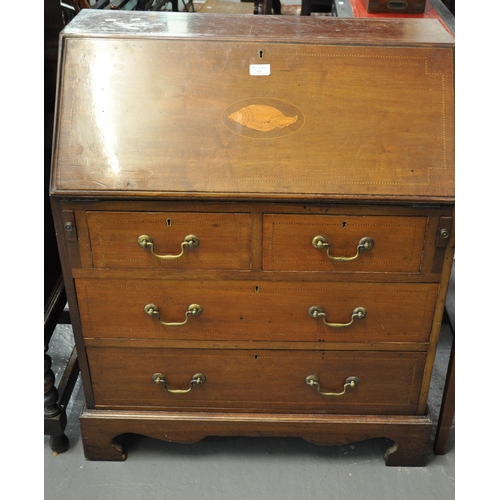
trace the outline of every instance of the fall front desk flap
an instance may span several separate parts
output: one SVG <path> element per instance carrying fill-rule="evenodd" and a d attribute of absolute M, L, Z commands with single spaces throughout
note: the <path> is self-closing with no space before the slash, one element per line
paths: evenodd
<path fill-rule="evenodd" d="M 454 192 L 454 41 L 436 19 L 349 19 L 288 16 L 219 15 L 82 10 L 61 34 L 59 85 L 51 194 L 172 196 L 191 195 L 301 197 L 376 197 L 451 200 Z"/>

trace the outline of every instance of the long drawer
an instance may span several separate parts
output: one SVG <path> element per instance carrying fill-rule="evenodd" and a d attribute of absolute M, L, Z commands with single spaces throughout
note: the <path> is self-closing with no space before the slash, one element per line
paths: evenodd
<path fill-rule="evenodd" d="M 94 267 L 98 268 L 159 269 L 250 269 L 250 216 L 246 214 L 165 212 L 107 212 L 89 211 L 87 217 Z"/>
<path fill-rule="evenodd" d="M 263 218 L 263 266 L 264 270 L 285 271 L 373 272 L 419 273 L 421 267 L 428 217 L 383 216 L 295 215 L 281 214 L 265 214 Z"/>
<path fill-rule="evenodd" d="M 384 342 L 427 342 L 429 337 L 438 287 L 434 284 L 343 283 L 220 281 L 180 281 L 136 279 L 131 280 L 77 279 L 76 286 L 84 337 L 105 338 L 149 338 L 195 340 L 250 340 Z"/>
<path fill-rule="evenodd" d="M 199 409 L 205 411 L 230 410 L 255 411 L 279 410 L 289 412 L 302 411 L 367 414 L 410 414 L 416 410 L 425 360 L 425 352 L 359 352 L 236 350 L 161 349 L 88 347 L 87 351 L 95 399 L 96 408 L 132 408 Z"/>

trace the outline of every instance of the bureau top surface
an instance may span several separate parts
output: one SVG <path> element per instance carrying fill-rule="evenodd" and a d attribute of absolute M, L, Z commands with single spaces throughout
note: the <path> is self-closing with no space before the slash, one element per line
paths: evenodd
<path fill-rule="evenodd" d="M 205 16 L 194 16 L 189 13 L 106 11 L 84 9 L 62 32 L 63 37 L 82 36 L 88 37 L 121 36 L 129 38 L 169 38 L 215 40 L 260 40 L 299 43 L 310 43 L 345 44 L 358 43 L 366 45 L 409 44 L 440 44 L 449 45 L 454 43 L 452 36 L 445 31 L 437 20 L 407 19 L 386 19 L 330 18 L 295 16 L 256 16 L 224 14 L 218 14 L 209 18 Z"/>
<path fill-rule="evenodd" d="M 437 21 L 418 19 L 344 19 L 295 16 L 211 15 L 174 13 L 86 11 L 82 10 L 61 34 L 51 194 L 62 196 L 208 197 L 372 199 L 400 199 L 452 201 L 454 193 L 454 104 L 453 39 Z"/>

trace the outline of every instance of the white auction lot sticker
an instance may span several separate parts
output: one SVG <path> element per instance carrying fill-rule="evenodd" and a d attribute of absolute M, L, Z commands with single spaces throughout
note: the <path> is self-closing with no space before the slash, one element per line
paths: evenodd
<path fill-rule="evenodd" d="M 271 69 L 270 64 L 250 64 L 250 75 L 253 76 L 269 76 L 271 73 Z"/>

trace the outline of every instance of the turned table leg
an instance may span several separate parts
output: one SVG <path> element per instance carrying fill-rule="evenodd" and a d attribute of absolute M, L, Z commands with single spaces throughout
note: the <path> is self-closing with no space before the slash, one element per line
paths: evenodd
<path fill-rule="evenodd" d="M 66 412 L 61 407 L 59 403 L 59 394 L 54 384 L 55 380 L 55 376 L 51 368 L 52 361 L 49 355 L 45 352 L 44 357 L 44 420 L 45 424 L 44 428 L 45 434 L 50 436 L 49 445 L 55 455 L 65 451 L 69 448 L 69 441 L 64 431 L 66 426 L 67 420 Z"/>

